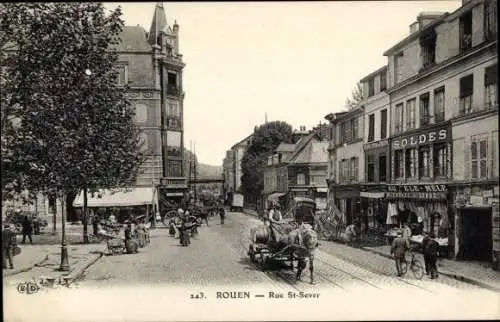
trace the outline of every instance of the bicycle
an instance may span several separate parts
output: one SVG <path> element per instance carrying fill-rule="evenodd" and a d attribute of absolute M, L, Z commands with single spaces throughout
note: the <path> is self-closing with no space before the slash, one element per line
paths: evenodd
<path fill-rule="evenodd" d="M 415 277 L 420 280 L 423 277 L 424 273 L 424 268 L 422 264 L 416 257 L 415 253 L 411 250 L 407 252 L 409 253 L 405 257 L 405 259 L 402 263 L 402 267 L 401 268 L 403 276 L 407 273 L 408 265 L 408 257 L 410 257 L 409 264 L 410 262 L 410 269 Z"/>

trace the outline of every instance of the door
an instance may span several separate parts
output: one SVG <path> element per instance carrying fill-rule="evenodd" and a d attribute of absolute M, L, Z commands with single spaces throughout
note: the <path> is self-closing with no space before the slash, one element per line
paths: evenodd
<path fill-rule="evenodd" d="M 345 199 L 346 207 L 346 215 L 347 225 L 351 225 L 352 223 L 352 199 L 348 198 Z"/>
<path fill-rule="evenodd" d="M 492 231 L 491 208 L 478 208 L 472 209 L 462 210 L 463 249 L 463 260 L 477 260 L 490 262 L 492 258 Z"/>

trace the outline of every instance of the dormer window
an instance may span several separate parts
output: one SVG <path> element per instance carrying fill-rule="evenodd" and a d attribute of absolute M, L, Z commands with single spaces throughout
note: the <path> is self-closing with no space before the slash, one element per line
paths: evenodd
<path fill-rule="evenodd" d="M 381 92 L 386 90 L 387 88 L 387 73 L 384 69 L 384 71 L 380 73 L 380 90 Z"/>
<path fill-rule="evenodd" d="M 420 38 L 420 43 L 422 51 L 422 66 L 423 68 L 427 68 L 435 64 L 436 37 L 434 30 L 432 30 Z"/>
<path fill-rule="evenodd" d="M 401 82 L 402 78 L 403 59 L 404 57 L 403 53 L 402 52 L 394 56 L 394 75 L 395 83 L 397 83 Z"/>
<path fill-rule="evenodd" d="M 465 51 L 471 48 L 472 46 L 472 11 L 469 11 L 460 18 L 460 48 L 461 52 Z"/>
<path fill-rule="evenodd" d="M 370 77 L 368 80 L 368 97 L 370 97 L 374 95 L 375 91 L 374 81 L 374 77 Z"/>

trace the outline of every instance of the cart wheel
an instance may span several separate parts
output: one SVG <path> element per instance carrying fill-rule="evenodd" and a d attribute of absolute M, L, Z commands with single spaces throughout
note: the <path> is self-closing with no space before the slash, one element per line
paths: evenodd
<path fill-rule="evenodd" d="M 268 261 L 268 256 L 264 254 L 261 253 L 260 257 L 260 261 L 259 263 L 262 269 L 265 270 L 267 267 L 269 260 Z"/>
<path fill-rule="evenodd" d="M 420 280 L 423 277 L 424 273 L 424 269 L 422 264 L 417 260 L 416 260 L 411 264 L 410 268 L 413 274 L 416 278 Z"/>
<path fill-rule="evenodd" d="M 252 262 L 255 262 L 256 261 L 255 254 L 255 250 L 252 244 L 251 246 L 250 244 L 248 254 Z"/>

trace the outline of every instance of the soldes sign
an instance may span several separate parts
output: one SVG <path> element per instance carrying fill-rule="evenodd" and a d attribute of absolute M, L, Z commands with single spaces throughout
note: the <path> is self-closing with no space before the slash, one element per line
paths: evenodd
<path fill-rule="evenodd" d="M 435 130 L 429 131 L 424 133 L 411 135 L 403 138 L 393 139 L 392 144 L 393 149 L 398 149 L 412 147 L 434 143 L 438 142 L 445 141 L 449 138 L 449 129 L 445 128 L 446 129 Z"/>

